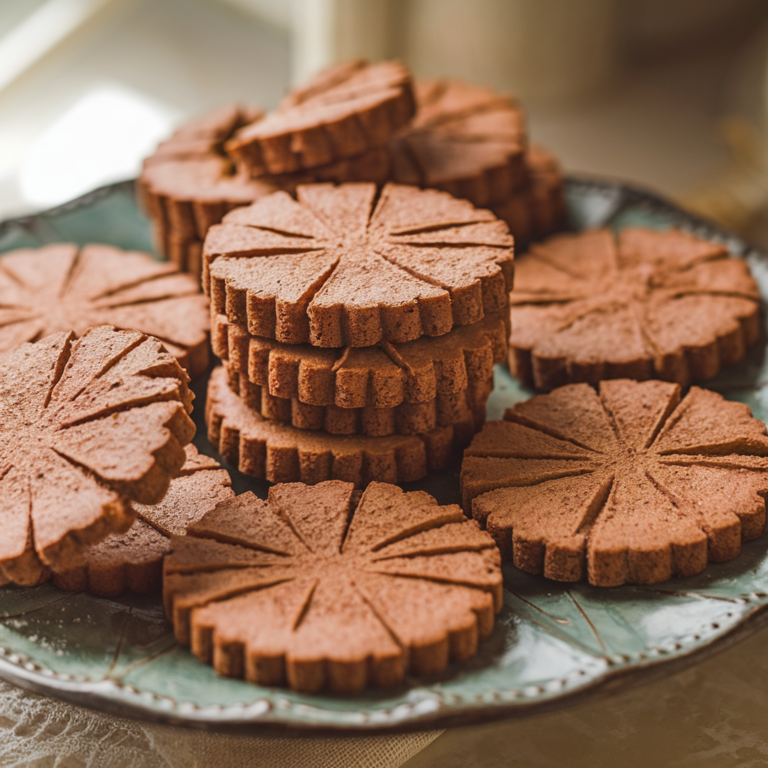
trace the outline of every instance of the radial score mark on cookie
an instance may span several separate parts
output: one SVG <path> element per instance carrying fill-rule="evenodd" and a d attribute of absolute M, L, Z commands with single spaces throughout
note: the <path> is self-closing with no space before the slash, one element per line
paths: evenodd
<path fill-rule="evenodd" d="M 195 428 L 188 414 L 193 396 L 187 387 L 188 377 L 157 340 L 135 331 L 119 331 L 101 326 L 76 339 L 72 333 L 55 334 L 34 344 L 25 344 L 0 358 L 0 488 L 4 502 L 1 516 L 3 535 L 0 539 L 0 577 L 23 584 L 34 584 L 44 575 L 44 564 L 59 570 L 77 565 L 85 548 L 113 532 L 126 530 L 135 518 L 129 502 L 158 503 L 186 459 L 183 446 L 191 441 Z"/>
<path fill-rule="evenodd" d="M 501 549 L 520 569 L 564 581 L 576 581 L 587 575 L 590 583 L 604 587 L 628 583 L 656 583 L 677 575 L 688 576 L 703 571 L 708 560 L 720 562 L 739 555 L 741 542 L 759 537 L 765 526 L 765 496 L 768 492 L 768 437 L 765 425 L 752 417 L 748 406 L 724 400 L 721 395 L 694 386 L 680 403 L 680 388 L 675 384 L 657 381 L 601 381 L 598 394 L 589 384 L 569 385 L 518 404 L 506 412 L 504 421 L 488 423 L 466 451 L 462 472 L 463 507 L 488 527 Z"/>
<path fill-rule="evenodd" d="M 358 692 L 369 686 L 393 687 L 401 683 L 406 672 L 432 675 L 444 671 L 449 659 L 464 659 L 476 654 L 478 640 L 489 636 L 502 601 L 502 584 L 498 553 L 491 538 L 474 522 L 466 520 L 458 506 L 440 506 L 425 492 L 405 493 L 396 486 L 372 482 L 357 502 L 351 484 L 332 481 L 311 487 L 300 484 L 272 486 L 266 504 L 249 492 L 222 504 L 189 529 L 189 536 L 173 539 L 173 552 L 166 558 L 164 588 L 166 610 L 180 642 L 192 645 L 192 651 L 222 674 L 269 686 L 288 683 L 295 691 L 316 692 L 324 688 L 343 693 Z"/>
<path fill-rule="evenodd" d="M 662 232 L 633 228 L 622 230 L 617 240 L 607 229 L 555 237 L 533 248 L 516 262 L 515 289 L 511 296 L 512 334 L 510 338 L 510 368 L 516 376 L 544 390 L 577 380 L 595 383 L 603 378 L 630 377 L 636 379 L 659 378 L 687 385 L 690 380 L 714 377 L 722 365 L 733 364 L 743 358 L 746 348 L 758 339 L 759 290 L 745 262 L 731 257 L 725 247 L 675 230 Z"/>
<path fill-rule="evenodd" d="M 180 273 L 173 265 L 156 261 L 149 254 L 125 251 L 106 245 L 88 244 L 81 249 L 73 244 L 53 244 L 37 249 L 16 250 L 0 257 L 0 353 L 15 348 L 24 342 L 32 342 L 56 332 L 72 330 L 81 335 L 87 328 L 103 325 L 139 330 L 160 339 L 192 376 L 202 373 L 208 367 L 208 342 L 209 320 L 208 303 L 192 276 Z"/>
<path fill-rule="evenodd" d="M 488 212 L 440 191 L 388 184 L 376 200 L 376 185 L 363 183 L 342 185 L 318 184 L 297 187 L 297 200 L 280 191 L 227 214 L 222 224 L 211 228 L 205 240 L 203 284 L 211 297 L 212 310 L 247 328 L 251 334 L 289 343 L 309 342 L 317 347 L 370 346 L 380 341 L 400 342 L 448 333 L 453 326 L 470 324 L 505 307 L 513 272 L 512 238 L 506 225 Z"/>

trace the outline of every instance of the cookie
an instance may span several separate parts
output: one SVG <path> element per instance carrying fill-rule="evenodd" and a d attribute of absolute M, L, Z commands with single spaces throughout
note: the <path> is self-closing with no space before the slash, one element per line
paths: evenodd
<path fill-rule="evenodd" d="M 138 330 L 161 339 L 166 347 L 193 377 L 207 370 L 209 360 L 208 346 L 209 320 L 208 304 L 194 278 L 152 258 L 149 254 L 124 251 L 109 245 L 91 244 L 80 248 L 73 244 L 52 244 L 41 248 L 12 251 L 0 257 L 0 353 L 58 332 L 73 330 L 78 336 L 90 327 L 105 325 Z"/>
<path fill-rule="evenodd" d="M 474 420 L 415 436 L 370 437 L 359 435 L 342 436 L 297 429 L 262 417 L 251 409 L 229 388 L 224 367 L 213 370 L 209 384 L 206 411 L 209 441 L 224 459 L 245 474 L 276 482 L 302 482 L 313 484 L 332 479 L 339 479 L 363 486 L 373 481 L 408 482 L 420 479 L 430 471 L 442 469 L 449 463 L 456 450 L 468 444 L 474 432 Z"/>
<path fill-rule="evenodd" d="M 249 492 L 223 503 L 190 528 L 188 536 L 175 538 L 164 567 L 165 609 L 179 641 L 220 674 L 267 686 L 286 685 L 299 692 L 358 693 L 368 687 L 390 688 L 402 684 L 405 674 L 434 675 L 443 672 L 450 660 L 464 660 L 476 654 L 479 641 L 489 636 L 502 603 L 502 581 L 498 553 L 490 536 L 464 517 L 458 505 L 440 506 L 425 492 L 406 493 L 394 485 L 373 482 L 357 501 L 351 483 L 333 481 L 310 487 L 298 483 L 273 486 L 266 503 Z"/>
<path fill-rule="evenodd" d="M 188 445 L 186 449 L 186 460 L 178 477 L 171 481 L 168 491 L 161 502 L 155 505 L 132 504 L 138 516 L 130 529 L 124 534 L 111 534 L 86 551 L 84 563 L 76 568 L 52 575 L 54 586 L 69 591 L 85 591 L 102 597 L 115 597 L 128 590 L 140 593 L 147 593 L 160 589 L 162 582 L 162 564 L 164 556 L 170 551 L 170 535 L 183 536 L 189 527 L 220 503 L 234 497 L 229 475 L 214 459 L 200 454 L 194 446 Z"/>
<path fill-rule="evenodd" d="M 306 345 L 291 345 L 251 336 L 242 328 L 218 314 L 212 318 L 212 341 L 214 353 L 272 396 L 317 406 L 337 406 L 341 408 L 393 408 L 405 403 L 421 403 L 468 390 L 473 401 L 479 402 L 489 397 L 493 384 L 493 364 L 506 360 L 507 330 L 499 316 L 489 316 L 474 324 L 453 329 L 450 333 L 439 337 L 425 337 L 401 344 L 382 343 L 366 348 L 323 349 Z"/>
<path fill-rule="evenodd" d="M 335 435 L 353 435 L 358 434 L 376 437 L 392 435 L 416 435 L 433 431 L 439 427 L 456 427 L 476 432 L 484 422 L 487 397 L 479 401 L 473 400 L 468 390 L 441 395 L 432 400 L 421 403 L 405 403 L 395 407 L 378 409 L 368 406 L 361 408 L 341 408 L 337 406 L 317 406 L 304 404 L 297 399 L 287 399 L 271 396 L 266 389 L 251 383 L 245 375 L 225 366 L 229 387 L 234 393 L 238 394 L 247 407 L 266 419 L 288 424 L 298 429 L 320 431 Z M 488 394 L 492 389 L 492 379 L 488 384 Z"/>
<path fill-rule="evenodd" d="M 167 229 L 179 239 L 197 238 L 203 240 L 210 226 L 219 222 L 229 210 L 248 204 L 261 197 L 282 188 L 279 184 L 269 181 L 254 180 L 239 173 L 233 173 L 231 161 L 213 152 L 207 156 L 171 158 L 145 165 L 139 180 L 140 198 L 142 206 L 152 220 L 162 222 Z"/>
<path fill-rule="evenodd" d="M 224 214 L 233 207 L 250 203 L 256 198 L 280 187 L 253 181 L 246 175 L 237 173 L 230 158 L 223 152 L 222 143 L 238 128 L 258 118 L 261 113 L 257 108 L 231 105 L 218 107 L 184 125 L 168 140 L 160 144 L 155 153 L 144 161 L 142 171 L 137 182 L 137 194 L 141 205 L 155 226 L 160 227 L 177 238 L 188 240 L 196 236 L 202 241 L 209 226 L 220 221 Z"/>
<path fill-rule="evenodd" d="M 558 161 L 547 149 L 537 145 L 529 147 L 526 157 L 526 162 L 530 177 L 530 193 L 533 233 L 533 239 L 540 239 L 566 227 L 567 217 L 563 174 Z"/>
<path fill-rule="evenodd" d="M 759 336 L 759 291 L 746 263 L 730 256 L 725 246 L 677 230 L 659 231 L 631 228 L 615 236 L 605 229 L 551 238 L 518 259 L 514 291 L 511 296 L 512 333 L 510 339 L 509 366 L 514 375 L 537 388 L 548 389 L 570 382 L 586 381 L 593 383 L 605 378 L 664 379 L 687 385 L 690 381 L 714 377 L 723 366 L 737 363 Z"/>
<path fill-rule="evenodd" d="M 563 177 L 557 159 L 541 147 L 531 147 L 526 154 L 526 165 L 528 180 L 524 187 L 505 200 L 493 203 L 490 207 L 495 214 L 507 223 L 515 239 L 516 253 L 522 253 L 530 242 L 538 240 L 566 228 L 567 220 Z"/>
<path fill-rule="evenodd" d="M 296 199 L 281 191 L 227 214 L 222 223 L 209 230 L 204 247 L 203 285 L 211 298 L 212 310 L 247 328 L 250 334 L 289 343 L 308 343 L 322 347 L 369 347 L 383 340 L 393 343 L 448 333 L 453 327 L 472 323 L 505 308 L 513 274 L 512 238 L 505 224 L 488 212 L 442 192 L 389 184 L 378 194 L 375 184 L 315 185 L 298 186 Z"/>
<path fill-rule="evenodd" d="M 467 84 L 457 80 L 426 80 L 417 82 L 416 93 L 418 110 L 413 120 L 391 143 L 392 161 L 392 181 L 443 190 L 481 207 L 489 207 L 495 202 L 506 200 L 527 184 L 528 176 L 525 164 L 526 132 L 522 110 L 513 98 L 483 87 Z"/>
<path fill-rule="evenodd" d="M 4 533 L 0 543 L 0 570 L 5 579 L 26 585 L 38 583 L 47 568 L 64 571 L 81 561 L 85 549 L 110 533 L 125 531 L 134 521 L 131 501 L 152 505 L 160 501 L 186 459 L 183 446 L 191 441 L 195 428 L 188 414 L 192 407 L 187 375 L 159 341 L 136 331 L 117 331 L 109 327 L 97 327 L 76 338 L 72 332 L 55 334 L 33 344 L 24 344 L 0 358 L 0 492 L 5 500 L 1 517 Z"/>
<path fill-rule="evenodd" d="M 180 237 L 161 224 L 153 221 L 151 228 L 153 244 L 155 252 L 175 265 L 178 269 L 191 275 L 195 278 L 198 285 L 202 272 L 202 250 L 203 242 L 195 237 L 191 238 Z"/>
<path fill-rule="evenodd" d="M 503 554 L 522 570 L 562 581 L 575 581 L 586 577 L 592 585 L 649 584 L 701 572 L 709 561 L 721 562 L 738 556 L 742 542 L 761 536 L 765 525 L 765 497 L 768 492 L 768 431 L 746 405 L 725 400 L 721 395 L 694 386 L 681 402 L 678 384 L 656 381 L 611 380 L 601 382 L 597 391 L 587 384 L 568 385 L 514 406 L 500 422 L 489 422 L 466 451 L 461 477 L 464 506 L 493 535 Z"/>
<path fill-rule="evenodd" d="M 338 160 L 363 154 L 369 150 L 386 145 L 396 131 L 404 126 L 414 114 L 415 107 L 410 73 L 404 65 L 393 61 L 370 64 L 362 60 L 342 63 L 320 73 L 305 87 L 292 91 L 277 109 L 262 119 L 240 129 L 224 145 L 227 153 L 253 177 L 288 173 L 323 166 Z"/>

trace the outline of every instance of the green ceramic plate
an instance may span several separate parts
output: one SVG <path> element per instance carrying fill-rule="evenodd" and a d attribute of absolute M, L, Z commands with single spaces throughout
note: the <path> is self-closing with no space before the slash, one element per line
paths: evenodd
<path fill-rule="evenodd" d="M 583 584 L 565 586 L 507 568 L 505 572 L 505 603 L 495 630 L 472 661 L 454 665 L 438 679 L 408 681 L 400 690 L 354 697 L 306 696 L 221 678 L 175 642 L 158 597 L 129 596 L 114 601 L 58 591 L 52 587 L 0 589 L 0 675 L 14 683 L 76 703 L 116 714 L 222 730 L 284 729 L 302 733 L 378 732 L 428 728 L 527 714 L 657 674 L 668 673 L 725 647 L 768 621 L 768 536 L 746 545 L 742 556 L 727 564 L 711 565 L 701 576 L 650 587 L 593 588 Z M 107 187 L 51 212 L 0 224 L 0 251 L 58 240 L 110 242 L 125 248 L 151 249 L 148 226 L 135 207 L 131 183 Z M 748 259 L 764 293 L 768 297 L 768 256 L 647 193 L 614 184 L 573 178 L 566 185 L 572 224 L 576 229 L 605 224 L 620 228 L 635 223 L 662 228 L 675 224 L 725 242 L 734 254 Z M 739 366 L 728 370 L 710 385 L 728 397 L 748 403 L 761 420 L 768 415 L 768 367 L 762 347 Z M 530 395 L 499 366 L 488 416 L 499 418 L 504 408 Z M 411 486 L 429 491 L 443 503 L 458 501 L 458 467 Z M 210 454 L 201 420 L 205 382 L 197 382 L 198 448 Z M 268 485 L 233 473 L 236 489 L 265 495 Z"/>

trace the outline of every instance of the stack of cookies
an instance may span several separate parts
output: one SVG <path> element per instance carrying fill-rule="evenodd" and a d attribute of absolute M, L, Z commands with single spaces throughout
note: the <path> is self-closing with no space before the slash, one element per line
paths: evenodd
<path fill-rule="evenodd" d="M 231 210 L 279 190 L 294 193 L 298 185 L 307 183 L 365 181 L 381 185 L 390 181 L 440 189 L 494 211 L 509 226 L 519 248 L 562 227 L 564 218 L 563 182 L 556 160 L 542 149 L 528 147 L 523 111 L 514 99 L 482 87 L 442 80 L 413 83 L 409 71 L 396 61 L 373 64 L 357 60 L 338 65 L 288 95 L 278 109 L 265 117 L 254 107 L 223 106 L 181 128 L 146 161 L 138 184 L 141 202 L 152 222 L 158 251 L 187 271 L 200 274 L 202 245 L 209 228 Z"/>
<path fill-rule="evenodd" d="M 505 223 L 491 213 L 445 192 L 395 184 L 351 183 L 299 185 L 294 197 L 281 190 L 231 212 L 208 231 L 203 252 L 203 285 L 211 300 L 214 350 L 225 362 L 211 377 L 206 407 L 210 441 L 227 460 L 243 472 L 275 482 L 345 480 L 362 486 L 372 481 L 407 482 L 444 467 L 483 424 L 486 401 L 492 390 L 492 364 L 505 359 L 509 293 L 512 277 L 512 238 Z"/>

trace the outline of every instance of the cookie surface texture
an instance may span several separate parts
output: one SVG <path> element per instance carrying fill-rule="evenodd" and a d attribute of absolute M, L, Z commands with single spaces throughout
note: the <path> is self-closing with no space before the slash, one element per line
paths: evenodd
<path fill-rule="evenodd" d="M 173 539 L 173 552 L 165 559 L 164 602 L 178 639 L 221 674 L 268 686 L 287 684 L 297 691 L 355 693 L 374 686 L 389 688 L 402 683 L 405 674 L 439 674 L 450 660 L 466 659 L 477 652 L 478 641 L 490 635 L 503 598 L 499 554 L 490 536 L 464 517 L 458 506 L 440 506 L 425 492 L 405 493 L 395 485 L 372 483 L 357 501 L 351 484 L 333 480 L 311 487 L 296 483 L 273 486 L 265 503 L 249 492 L 224 503 L 190 528 L 188 536 Z"/>
<path fill-rule="evenodd" d="M 299 185 L 296 199 L 281 191 L 229 213 L 221 224 L 211 228 L 205 240 L 203 284 L 211 299 L 213 311 L 246 328 L 250 334 L 293 344 L 308 342 L 317 347 L 368 347 L 381 341 L 404 342 L 424 336 L 438 336 L 504 309 L 513 273 L 512 238 L 505 223 L 491 213 L 442 192 L 389 184 L 378 194 L 375 184 Z"/>
<path fill-rule="evenodd" d="M 222 315 L 212 318 L 212 341 L 214 353 L 273 397 L 293 399 L 312 406 L 336 406 L 340 408 L 393 408 L 405 403 L 414 404 L 427 402 L 441 396 L 454 396 L 465 390 L 477 402 L 491 395 L 493 380 L 493 364 L 505 361 L 507 354 L 507 328 L 499 316 L 490 316 L 470 325 L 457 328 L 443 336 L 422 338 L 401 344 L 382 343 L 368 348 L 318 348 L 307 344 L 291 345 L 252 336 Z"/>
<path fill-rule="evenodd" d="M 411 78 L 408 68 L 397 62 L 380 62 L 372 65 L 360 60 L 341 64 L 322 72 L 305 86 L 291 92 L 279 107 L 264 118 L 244 127 L 225 143 L 226 152 L 254 177 L 270 174 L 283 174 L 325 165 L 337 160 L 358 155 L 386 144 L 395 132 L 409 121 L 415 109 Z"/>
<path fill-rule="evenodd" d="M 596 382 L 604 378 L 665 379 L 686 386 L 690 381 L 711 378 L 724 366 L 738 362 L 759 336 L 759 291 L 745 261 L 731 257 L 725 247 L 676 230 L 660 231 L 631 228 L 623 230 L 616 239 L 608 230 L 594 230 L 575 235 L 556 236 L 535 247 L 516 261 L 515 289 L 510 297 L 512 322 L 509 362 L 513 374 L 538 388 L 549 389 L 571 382 Z"/>
<path fill-rule="evenodd" d="M 187 375 L 158 340 L 135 331 L 117 331 L 109 327 L 97 327 L 76 340 L 72 333 L 56 334 L 3 355 L 0 367 L 0 483 L 5 501 L 2 514 L 4 534 L 0 543 L 0 569 L 4 577 L 21 584 L 37 583 L 48 565 L 53 570 L 66 570 L 80 563 L 85 549 L 111 533 L 127 530 L 135 518 L 130 502 L 157 504 L 186 460 L 184 447 L 194 436 L 194 425 L 188 415 L 192 408 Z"/>
<path fill-rule="evenodd" d="M 58 332 L 73 330 L 78 336 L 90 327 L 109 325 L 125 329 L 135 329 L 160 339 L 192 377 L 206 371 L 209 359 L 208 350 L 209 321 L 207 302 L 193 277 L 181 273 L 171 265 L 157 261 L 147 253 L 123 251 L 110 245 L 92 244 L 79 248 L 72 244 L 52 244 L 41 248 L 12 251 L 0 257 L 0 353 Z"/>
<path fill-rule="evenodd" d="M 439 427 L 425 434 L 372 437 L 364 435 L 337 435 L 301 429 L 263 418 L 246 404 L 243 398 L 233 392 L 228 385 L 226 370 L 222 367 L 214 370 L 209 381 L 206 413 L 209 441 L 224 459 L 245 474 L 276 482 L 302 482 L 313 484 L 333 479 L 341 479 L 362 487 L 371 481 L 408 482 L 420 479 L 430 471 L 445 468 L 458 450 L 469 444 L 474 432 L 474 420 L 451 426 Z"/>
<path fill-rule="evenodd" d="M 162 582 L 162 560 L 170 550 L 170 535 L 185 535 L 188 528 L 218 504 L 234 496 L 229 475 L 214 459 L 198 453 L 194 446 L 188 445 L 186 449 L 186 460 L 179 475 L 171 481 L 168 491 L 161 502 L 155 505 L 132 504 L 138 516 L 129 530 L 123 534 L 111 534 L 84 553 L 85 562 L 78 568 L 53 574 L 53 583 L 60 589 L 88 592 L 99 596 L 114 597 L 128 590 L 143 593 L 160 590 Z"/>
<path fill-rule="evenodd" d="M 467 449 L 462 469 L 463 506 L 494 536 L 504 556 L 523 570 L 562 581 L 588 580 L 599 587 L 628 583 L 649 584 L 702 572 L 708 561 L 721 562 L 738 556 L 743 542 L 761 536 L 765 525 L 765 497 L 768 492 L 768 438 L 765 425 L 753 417 L 747 405 L 725 400 L 721 395 L 694 386 L 681 401 L 677 384 L 658 381 L 613 380 L 601 382 L 597 391 L 587 384 L 571 384 L 508 409 L 503 421 L 489 422 Z"/>

